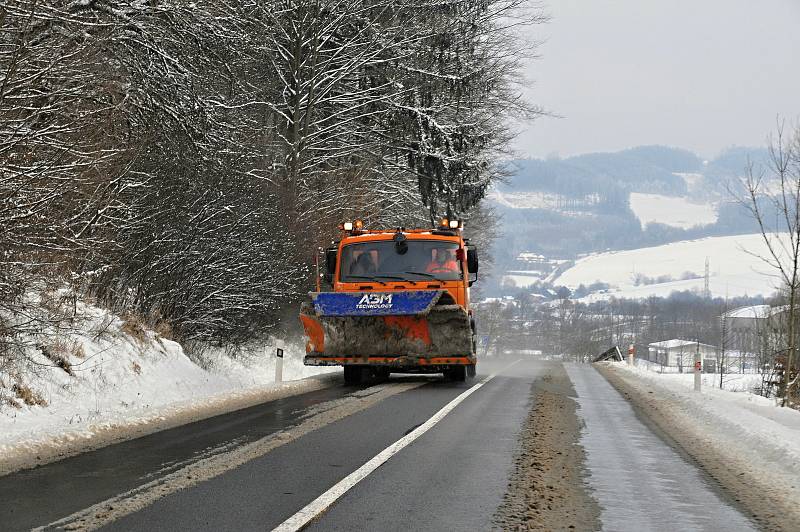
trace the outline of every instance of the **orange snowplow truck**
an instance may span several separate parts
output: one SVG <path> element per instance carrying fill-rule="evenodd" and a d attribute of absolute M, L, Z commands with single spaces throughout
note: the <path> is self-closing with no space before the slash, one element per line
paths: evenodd
<path fill-rule="evenodd" d="M 381 230 L 366 230 L 360 220 L 339 225 L 343 233 L 339 242 L 325 252 L 326 278 L 333 290 L 310 293 L 310 300 L 304 303 L 300 315 L 307 339 L 305 365 L 318 366 L 343 366 L 346 385 L 385 379 L 392 373 L 443 373 L 449 380 L 462 381 L 475 375 L 476 359 L 475 323 L 469 303 L 469 288 L 477 279 L 478 263 L 477 250 L 462 237 L 463 225 L 460 221 L 442 219 L 438 228 L 408 230 L 404 228 Z"/>

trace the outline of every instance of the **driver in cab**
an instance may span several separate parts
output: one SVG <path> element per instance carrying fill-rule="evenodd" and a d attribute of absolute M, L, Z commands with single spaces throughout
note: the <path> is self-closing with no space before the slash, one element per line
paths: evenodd
<path fill-rule="evenodd" d="M 455 258 L 452 250 L 444 248 L 438 248 L 434 250 L 434 255 L 432 260 L 426 268 L 426 272 L 431 273 L 449 273 L 458 272 L 459 268 L 458 263 Z"/>

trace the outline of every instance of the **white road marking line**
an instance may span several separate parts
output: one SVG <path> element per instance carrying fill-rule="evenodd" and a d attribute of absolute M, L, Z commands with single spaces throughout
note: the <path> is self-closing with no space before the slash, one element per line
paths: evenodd
<path fill-rule="evenodd" d="M 318 516 L 325 512 L 328 508 L 348 491 L 396 454 L 424 434 L 439 422 L 464 400 L 499 374 L 521 361 L 521 359 L 510 364 L 501 370 L 488 376 L 468 389 L 452 400 L 424 423 L 382 451 L 363 465 L 275 528 L 272 532 L 293 532 L 301 530 Z"/>

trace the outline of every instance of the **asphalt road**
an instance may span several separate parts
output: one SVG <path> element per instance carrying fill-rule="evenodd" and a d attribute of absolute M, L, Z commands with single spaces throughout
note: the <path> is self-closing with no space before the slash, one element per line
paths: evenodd
<path fill-rule="evenodd" d="M 580 416 L 584 422 L 584 429 L 580 442 L 585 450 L 588 481 L 594 495 L 602 507 L 601 520 L 604 526 L 610 530 L 686 531 L 725 530 L 730 532 L 756 530 L 755 525 L 736 508 L 733 503 L 707 476 L 682 454 L 669 446 L 638 417 L 631 406 L 593 367 L 586 365 L 567 365 L 567 371 L 577 393 Z"/>
<path fill-rule="evenodd" d="M 268 529 L 278 524 L 376 454 L 431 417 L 439 409 L 501 364 L 481 364 L 477 378 L 462 384 L 421 377 L 393 377 L 391 384 L 419 381 L 422 386 L 384 399 L 370 408 L 324 426 L 247 463 L 189 489 L 179 491 L 111 524 L 107 528 L 123 530 L 168 529 L 173 530 Z M 0 478 L 0 530 L 25 530 L 44 526 L 174 472 L 188 465 L 291 427 L 321 407 L 361 391 L 341 386 L 279 400 L 162 432 Z M 435 474 L 427 465 L 425 474 L 439 480 L 424 483 L 431 488 L 444 481 L 440 494 L 429 501 L 427 511 L 434 529 L 437 517 L 461 500 L 464 522 L 486 523 L 503 492 L 517 431 L 527 411 L 528 389 L 541 364 L 528 363 L 515 366 L 513 375 L 499 375 L 406 451 L 410 454 L 423 453 L 428 464 L 435 465 L 443 474 Z M 492 498 L 477 505 L 465 504 L 452 487 L 460 483 L 471 492 L 477 489 L 476 479 L 492 483 Z M 426 497 L 408 482 L 402 489 L 423 501 Z M 390 505 L 398 515 L 405 512 L 396 499 Z M 388 515 L 378 502 L 373 508 L 377 515 Z M 387 468 L 409 458 L 397 456 Z"/>
<path fill-rule="evenodd" d="M 0 478 L 0 530 L 24 530 L 78 525 L 101 526 L 107 530 L 269 530 L 284 522 L 404 436 L 412 437 L 434 414 L 494 371 L 496 375 L 466 398 L 437 423 L 341 495 L 311 522 L 309 530 L 485 530 L 491 528 L 493 515 L 501 503 L 512 474 L 519 435 L 529 413 L 532 386 L 556 364 L 526 359 L 509 366 L 512 360 L 480 364 L 478 378 L 460 385 L 422 377 L 394 378 L 389 384 L 363 389 L 336 387 L 280 400 L 144 437 L 31 470 Z M 576 377 L 581 401 L 599 402 L 592 392 L 596 372 L 588 367 Z M 594 409 L 582 406 L 585 425 L 602 427 L 607 416 L 614 416 L 620 405 Z M 648 428 L 627 418 L 613 426 L 624 436 L 651 438 Z M 590 449 L 591 469 L 595 488 L 602 492 L 603 477 L 602 454 Z M 640 493 L 649 489 L 646 477 L 634 483 L 627 477 L 631 489 Z M 656 437 L 646 440 L 648 449 L 665 447 L 666 443 Z M 700 472 L 688 481 L 691 489 L 706 482 Z M 711 497 L 707 500 L 727 508 L 725 500 Z M 656 460 L 635 467 L 659 467 Z M 723 515 L 736 517 L 736 509 Z M 672 481 L 658 476 L 666 486 Z M 592 431 L 603 438 L 601 428 Z"/>
<path fill-rule="evenodd" d="M 0 530 L 28 530 L 51 522 L 138 486 L 184 465 L 233 446 L 240 445 L 277 431 L 293 423 L 307 409 L 324 402 L 337 399 L 352 391 L 342 387 L 336 387 L 278 400 L 150 435 L 0 478 Z"/>
<path fill-rule="evenodd" d="M 507 482 L 517 432 L 528 409 L 527 401 L 528 391 L 542 365 L 534 363 L 514 365 L 513 371 L 499 375 L 476 394 L 470 397 L 439 424 L 361 483 L 316 522 L 320 529 L 443 530 L 443 518 L 447 519 L 446 529 L 486 530 Z M 368 460 L 424 422 L 451 400 L 472 385 L 434 382 L 387 399 L 366 410 L 324 427 L 249 463 L 189 490 L 165 498 L 143 510 L 116 521 L 109 530 L 151 530 L 158 527 L 174 530 L 268 530 L 275 527 Z M 487 374 L 488 364 L 479 371 L 478 380 Z"/>

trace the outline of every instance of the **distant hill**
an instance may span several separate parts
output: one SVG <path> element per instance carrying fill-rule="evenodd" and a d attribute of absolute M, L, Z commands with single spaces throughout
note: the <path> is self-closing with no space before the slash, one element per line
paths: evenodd
<path fill-rule="evenodd" d="M 686 183 L 677 173 L 688 173 L 699 172 L 704 165 L 698 156 L 686 150 L 661 146 L 643 146 L 614 153 L 592 153 L 561 159 L 529 159 L 512 161 L 509 171 L 514 176 L 510 183 L 503 186 L 503 190 L 516 191 L 545 191 L 571 196 L 579 196 L 606 192 L 613 188 L 633 191 L 680 195 L 686 193 Z"/>
<path fill-rule="evenodd" d="M 714 181 L 722 181 L 743 175 L 748 164 L 752 163 L 756 169 L 768 167 L 769 155 L 768 149 L 763 148 L 733 147 L 728 149 L 707 164 L 703 171 L 704 176 L 708 179 Z"/>
<path fill-rule="evenodd" d="M 712 297 L 769 296 L 776 292 L 777 281 L 773 270 L 758 257 L 768 255 L 763 238 L 760 234 L 746 234 L 675 242 L 655 247 L 640 248 L 632 250 L 595 254 L 582 258 L 552 282 L 556 285 L 563 285 L 580 294 L 587 291 L 578 289 L 600 281 L 606 285 L 600 293 L 591 294 L 586 300 L 603 300 L 611 297 L 643 299 L 652 296 L 667 297 L 674 291 L 689 291 L 701 294 L 705 287 L 705 263 L 709 260 L 709 290 Z"/>
<path fill-rule="evenodd" d="M 500 186 L 502 191 L 538 191 L 549 192 L 570 196 L 581 196 L 597 193 L 612 187 L 616 187 L 632 192 L 655 193 L 669 195 L 682 195 L 689 192 L 683 174 L 696 174 L 701 176 L 711 185 L 742 176 L 748 164 L 752 163 L 757 168 L 768 167 L 769 154 L 766 148 L 740 147 L 728 148 L 712 160 L 704 161 L 694 153 L 683 149 L 655 145 L 638 147 L 611 153 L 590 153 L 567 158 L 529 159 L 514 160 L 509 163 L 507 171 L 512 177 L 509 182 Z"/>
<path fill-rule="evenodd" d="M 572 259 L 582 254 L 608 250 L 621 250 L 660 245 L 689 239 L 751 233 L 758 229 L 744 208 L 733 201 L 726 189 L 728 185 L 737 183 L 749 160 L 757 166 L 766 164 L 768 152 L 758 148 L 730 148 L 712 160 L 705 161 L 691 151 L 663 146 L 642 146 L 614 153 L 593 153 L 565 158 L 511 160 L 507 169 L 510 179 L 490 193 L 489 200 L 507 228 L 503 237 L 497 240 L 493 253 L 498 271 L 519 269 L 514 260 L 521 251 L 539 253 L 551 258 Z M 631 210 L 631 193 L 635 193 L 637 212 Z M 681 212 L 663 213 L 673 207 Z"/>

